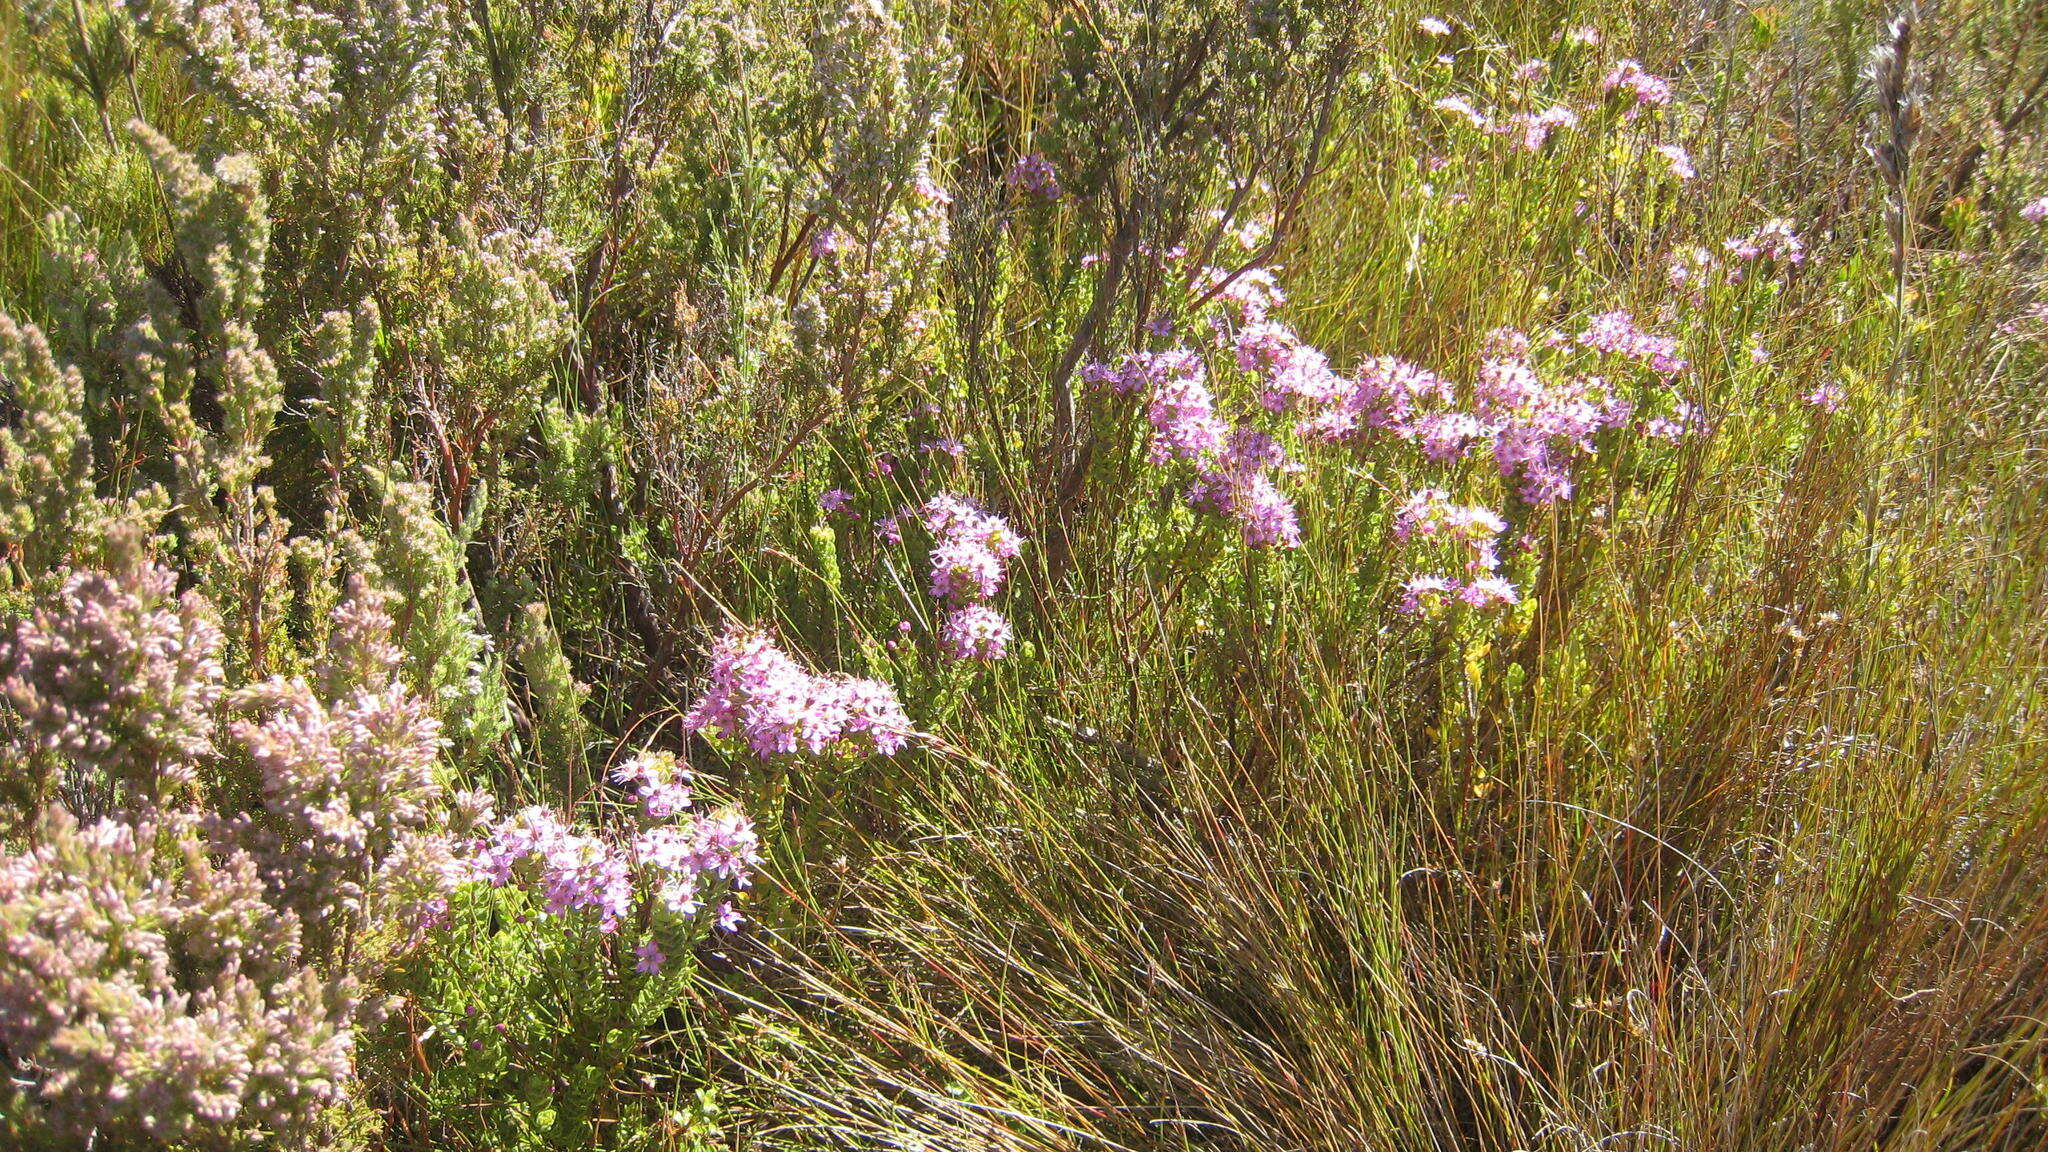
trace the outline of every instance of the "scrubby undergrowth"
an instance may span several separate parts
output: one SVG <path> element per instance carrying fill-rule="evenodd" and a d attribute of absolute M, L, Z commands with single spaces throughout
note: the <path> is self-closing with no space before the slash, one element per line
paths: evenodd
<path fill-rule="evenodd" d="M 851 4 L 0 0 L 0 793 L 0 1140 L 22 1148 L 1500 1150 L 2000 1150 L 2048 1145 L 2048 793 L 2043 732 L 2048 24 L 2033 4 L 1535 5 L 1379 9 L 1317 0 Z"/>

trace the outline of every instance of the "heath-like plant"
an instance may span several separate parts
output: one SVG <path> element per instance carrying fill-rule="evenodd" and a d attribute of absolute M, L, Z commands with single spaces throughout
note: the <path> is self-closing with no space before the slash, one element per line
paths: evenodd
<path fill-rule="evenodd" d="M 21 1139 L 55 1138 L 78 1146 L 139 1141 L 231 1148 L 266 1139 L 304 1145 L 340 1133 L 352 1090 L 356 1031 L 386 1010 L 373 982 L 381 966 L 424 941 L 469 873 L 462 834 L 487 810 L 476 798 L 451 798 L 438 776 L 440 730 L 430 704 L 405 688 L 381 595 L 359 581 L 338 614 L 313 679 L 278 679 L 226 693 L 209 606 L 195 594 L 174 598 L 174 577 L 128 541 L 117 543 L 118 571 L 75 573 L 10 642 L 11 782 L 26 786 L 55 759 L 69 775 L 26 836 L 27 846 L 0 865 L 0 1044 L 21 1066 L 6 1119 Z"/>

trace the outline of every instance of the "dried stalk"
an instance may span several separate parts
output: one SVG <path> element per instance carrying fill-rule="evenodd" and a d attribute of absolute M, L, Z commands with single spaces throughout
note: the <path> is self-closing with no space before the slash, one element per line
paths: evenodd
<path fill-rule="evenodd" d="M 1889 22 L 1884 39 L 1871 51 L 1865 70 L 1874 100 L 1871 137 L 1867 147 L 1888 190 L 1887 219 L 1891 234 L 1896 318 L 1899 334 L 1903 334 L 1907 282 L 1908 206 L 1913 150 L 1921 122 L 1923 92 L 1912 62 L 1913 37 L 1919 22 L 1917 7 L 1910 5 Z"/>

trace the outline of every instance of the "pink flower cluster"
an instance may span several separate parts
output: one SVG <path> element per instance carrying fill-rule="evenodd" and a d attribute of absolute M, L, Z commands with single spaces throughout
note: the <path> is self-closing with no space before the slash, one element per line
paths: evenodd
<path fill-rule="evenodd" d="M 1185 495 L 1189 507 L 1236 520 L 1247 545 L 1297 547 L 1302 541 L 1294 509 L 1272 478 L 1273 473 L 1290 467 L 1283 450 L 1270 436 L 1249 425 L 1235 425 L 1218 414 L 1199 355 L 1185 349 L 1172 353 L 1172 362 L 1184 370 L 1154 383 L 1145 409 L 1153 434 L 1150 458 L 1156 465 L 1182 460 L 1195 466 L 1196 477 Z M 1277 397 L 1304 383 L 1307 365 L 1321 362 L 1321 353 L 1294 345 L 1248 343 L 1237 348 L 1240 365 L 1265 372 L 1265 396 Z M 1273 338 L 1270 331 L 1246 330 L 1256 340 Z M 1260 321 L 1254 329 L 1276 327 Z"/>
<path fill-rule="evenodd" d="M 1295 508 L 1272 479 L 1273 472 L 1292 468 L 1279 444 L 1267 434 L 1249 426 L 1234 429 L 1221 452 L 1213 457 L 1191 485 L 1186 498 L 1190 507 L 1236 520 L 1246 544 L 1253 547 L 1276 546 L 1292 549 L 1303 543 Z"/>
<path fill-rule="evenodd" d="M 1597 110 L 1597 105 L 1580 108 L 1570 103 L 1543 103 L 1535 88 L 1551 71 L 1549 61 L 1531 58 L 1518 65 L 1511 74 L 1518 87 L 1507 97 L 1520 111 L 1488 110 L 1466 95 L 1447 95 L 1434 100 L 1432 109 L 1459 118 L 1478 134 L 1511 138 L 1525 152 L 1539 152 L 1557 132 L 1581 128 L 1583 116 Z M 1667 80 L 1645 70 L 1638 61 L 1627 59 L 1617 61 L 1598 83 L 1599 93 L 1610 100 L 1618 95 L 1627 100 L 1623 120 L 1634 121 L 1647 110 L 1672 104 L 1672 92 Z M 1688 153 L 1675 145 L 1656 147 L 1677 180 L 1689 180 L 1696 174 Z"/>
<path fill-rule="evenodd" d="M 1529 152 L 1539 151 L 1556 131 L 1579 128 L 1580 118 L 1577 112 L 1565 105 L 1555 105 L 1536 111 L 1525 110 L 1498 117 L 1482 111 L 1464 97 L 1442 97 L 1432 105 L 1436 110 L 1462 117 L 1477 131 L 1491 135 L 1519 136 L 1518 146 Z"/>
<path fill-rule="evenodd" d="M 1839 382 L 1825 379 L 1800 397 L 1802 401 L 1817 410 L 1827 413 L 1833 413 L 1840 410 L 1845 404 L 1846 394 Z"/>
<path fill-rule="evenodd" d="M 1474 390 L 1481 419 L 1494 428 L 1492 453 L 1502 477 L 1519 481 L 1518 493 L 1525 502 L 1542 505 L 1569 499 L 1574 491 L 1571 458 L 1592 452 L 1592 436 L 1601 429 L 1624 426 L 1634 411 L 1631 402 L 1616 396 L 1602 377 L 1540 374 L 1529 356 L 1526 336 L 1508 331 L 1494 340 L 1494 353 L 1482 363 Z M 1626 312 L 1616 311 L 1598 317 L 1578 339 L 1581 348 L 1642 361 L 1666 378 L 1686 367 L 1669 341 L 1643 334 Z"/>
<path fill-rule="evenodd" d="M 1497 575 L 1484 575 L 1462 582 L 1438 575 L 1423 574 L 1405 581 L 1397 609 L 1405 615 L 1435 615 L 1455 601 L 1477 608 L 1512 605 L 1519 602 L 1519 595 L 1510 582 Z"/>
<path fill-rule="evenodd" d="M 495 824 L 478 850 L 475 863 L 477 877 L 499 888 L 521 880 L 543 897 L 545 914 L 559 916 L 586 909 L 597 910 L 602 931 L 611 932 L 631 912 L 634 890 L 629 862 L 597 836 L 573 831 L 568 823 L 546 806 L 529 806 Z"/>
<path fill-rule="evenodd" d="M 1023 540 L 1003 518 L 982 511 L 957 496 L 941 493 L 930 498 L 920 510 L 921 520 L 936 540 L 931 553 L 930 592 L 951 608 L 941 634 L 942 650 L 952 660 L 994 660 L 1004 657 L 1012 634 L 1008 621 L 986 603 L 997 594 L 1006 576 L 1004 564 L 1020 555 Z"/>
<path fill-rule="evenodd" d="M 1285 302 L 1286 297 L 1271 269 L 1261 267 L 1243 269 L 1232 275 L 1215 268 L 1206 268 L 1197 278 L 1193 288 L 1204 297 L 1214 296 L 1215 301 L 1235 311 L 1240 323 L 1251 324 L 1266 320 L 1274 308 Z"/>
<path fill-rule="evenodd" d="M 1446 96 L 1435 101 L 1432 106 L 1435 110 L 1462 117 L 1475 129 L 1482 131 L 1489 131 L 1492 124 L 1492 118 L 1479 110 L 1466 98 L 1455 96 Z"/>
<path fill-rule="evenodd" d="M 1103 363 L 1091 363 L 1083 367 L 1081 374 L 1085 382 L 1106 388 L 1115 395 L 1147 395 L 1171 381 L 1190 377 L 1200 379 L 1204 371 L 1199 355 L 1185 347 L 1162 352 L 1138 352 L 1125 354 L 1114 366 Z"/>
<path fill-rule="evenodd" d="M 1792 265 L 1802 264 L 1805 259 L 1805 248 L 1789 220 L 1773 217 L 1747 236 L 1727 240 L 1723 245 L 1733 258 L 1747 262 L 1762 260 L 1780 261 Z"/>
<path fill-rule="evenodd" d="M 1048 202 L 1058 199 L 1063 192 L 1054 167 L 1042 153 L 1033 152 L 1017 158 L 1004 177 L 1008 185 L 1029 197 Z"/>
<path fill-rule="evenodd" d="M 1232 340 L 1236 363 L 1241 370 L 1253 374 L 1260 383 L 1259 401 L 1268 411 L 1283 412 L 1296 401 L 1327 402 L 1341 392 L 1344 383 L 1321 351 L 1305 343 L 1288 326 L 1268 319 L 1245 323 Z"/>
<path fill-rule="evenodd" d="M 1494 126 L 1496 134 L 1511 135 L 1520 132 L 1519 146 L 1524 150 L 1532 152 L 1540 150 L 1554 132 L 1561 129 L 1573 129 L 1579 126 L 1579 117 L 1573 110 L 1562 105 L 1553 105 L 1540 111 L 1525 111 L 1513 113 L 1503 122 Z"/>
<path fill-rule="evenodd" d="M 1329 400 L 1304 395 L 1298 428 L 1305 437 L 1345 441 L 1377 430 L 1414 443 L 1430 459 L 1445 463 L 1464 458 L 1478 445 L 1486 445 L 1503 477 L 1518 482 L 1521 499 L 1533 504 L 1548 504 L 1571 497 L 1573 457 L 1590 453 L 1595 432 L 1628 424 L 1634 405 L 1616 394 L 1603 376 L 1537 370 L 1528 336 L 1515 330 L 1494 333 L 1471 391 L 1470 405 L 1460 405 L 1458 389 L 1444 378 L 1402 360 L 1386 357 L 1367 359 Z M 1576 337 L 1553 337 L 1548 346 L 1561 354 L 1575 353 L 1634 362 L 1667 382 L 1687 367 L 1674 340 L 1644 331 L 1627 311 L 1616 310 L 1593 317 Z M 1668 423 L 1643 426 L 1645 432 L 1665 430 Z"/>
<path fill-rule="evenodd" d="M 1320 404 L 1317 397 L 1303 397 L 1307 413 L 1298 426 L 1306 437 L 1336 441 L 1360 435 L 1369 428 L 1419 440 L 1433 459 L 1448 460 L 1462 456 L 1470 442 L 1484 431 L 1475 421 L 1460 423 L 1456 418 L 1466 414 L 1447 411 L 1456 401 L 1455 387 L 1448 381 L 1407 361 L 1385 356 L 1365 359 L 1335 396 Z"/>
<path fill-rule="evenodd" d="M 805 751 L 814 754 L 892 754 L 906 744 L 912 730 L 892 687 L 881 681 L 840 676 L 812 676 L 757 629 L 730 628 L 713 646 L 710 684 L 684 719 L 688 730 L 745 740 L 751 750 L 763 759 Z"/>
<path fill-rule="evenodd" d="M 1148 458 L 1156 465 L 1182 460 L 1198 463 L 1220 452 L 1229 437 L 1231 425 L 1215 412 L 1215 399 L 1206 382 L 1206 371 L 1199 358 L 1191 355 L 1175 358 L 1188 369 L 1155 382 L 1146 398 L 1146 414 L 1154 432 Z"/>
<path fill-rule="evenodd" d="M 1202 353 L 1183 346 L 1165 351 L 1127 353 L 1114 365 L 1095 363 L 1083 369 L 1083 378 L 1120 395 L 1142 395 L 1152 435 L 1149 457 L 1154 464 L 1187 463 L 1196 471 L 1184 497 L 1189 508 L 1235 520 L 1248 546 L 1294 548 L 1302 542 L 1296 511 L 1273 477 L 1295 469 L 1277 440 L 1250 422 L 1234 422 L 1219 412 Z M 1270 314 L 1285 298 L 1268 269 L 1245 270 L 1233 279 L 1211 267 L 1197 276 L 1194 287 L 1217 306 L 1210 328 L 1216 352 L 1254 380 L 1261 405 L 1278 413 L 1301 397 L 1333 398 L 1344 385 L 1322 354 Z"/>
<path fill-rule="evenodd" d="M 1426 487 L 1411 495 L 1397 513 L 1393 531 L 1396 539 L 1405 543 L 1421 539 L 1440 537 L 1444 539 L 1472 543 L 1479 551 L 1488 571 L 1496 567 L 1492 553 L 1492 543 L 1507 527 L 1505 521 L 1491 510 L 1481 506 L 1455 504 L 1446 490 Z"/>
<path fill-rule="evenodd" d="M 1668 337 L 1654 335 L 1643 330 L 1628 311 L 1618 309 L 1593 316 L 1575 340 L 1582 348 L 1635 360 L 1646 365 L 1659 376 L 1668 379 L 1684 371 L 1689 365 L 1678 353 L 1676 341 Z"/>
<path fill-rule="evenodd" d="M 611 934 L 629 919 L 656 925 L 655 911 L 686 921 L 703 909 L 707 890 L 746 888 L 759 858 L 758 839 L 748 818 L 734 810 L 693 813 L 686 772 L 667 754 L 641 754 L 614 770 L 611 778 L 633 791 L 641 810 L 628 835 L 607 835 L 573 826 L 549 808 L 532 805 L 493 825 L 477 848 L 474 860 L 475 877 L 496 887 L 516 885 L 540 897 L 545 916 L 565 917 L 594 912 L 600 932 Z M 666 958 L 656 937 L 634 948 L 638 972 L 657 973 Z M 722 930 L 733 931 L 742 920 L 729 899 L 716 907 L 714 921 Z"/>
<path fill-rule="evenodd" d="M 1771 265 L 1782 271 L 1802 264 L 1806 258 L 1805 246 L 1789 220 L 1774 217 L 1746 235 L 1726 239 L 1721 248 L 1730 258 L 1725 262 L 1713 251 L 1698 245 L 1680 247 L 1666 255 L 1666 278 L 1673 288 L 1684 291 L 1696 306 L 1705 303 L 1707 288 L 1717 275 L 1732 284 L 1744 282 L 1751 265 Z"/>
<path fill-rule="evenodd" d="M 1683 147 L 1676 145 L 1659 145 L 1653 150 L 1666 161 L 1673 177 L 1682 182 L 1692 180 L 1698 173 L 1689 154 Z"/>
<path fill-rule="evenodd" d="M 1500 575 L 1496 540 L 1507 527 L 1505 520 L 1488 508 L 1455 503 L 1447 491 L 1429 487 L 1412 494 L 1396 513 L 1393 536 L 1407 546 L 1434 539 L 1466 548 L 1463 579 L 1433 574 L 1418 575 L 1406 582 L 1399 608 L 1405 614 L 1434 613 L 1454 599 L 1479 608 L 1516 603 L 1520 597 L 1510 582 Z"/>
<path fill-rule="evenodd" d="M 943 651 L 953 660 L 993 660 L 1002 658 L 1012 637 L 1011 626 L 1002 614 L 985 605 L 971 604 L 954 609 L 948 616 L 944 624 L 941 638 Z"/>
<path fill-rule="evenodd" d="M 1670 86 L 1666 80 L 1644 69 L 1640 63 L 1632 59 L 1624 59 L 1617 62 L 1599 83 L 1601 93 L 1610 96 L 1618 92 L 1631 97 L 1633 102 L 1627 114 L 1632 117 L 1644 108 L 1664 106 L 1671 103 L 1672 96 Z"/>

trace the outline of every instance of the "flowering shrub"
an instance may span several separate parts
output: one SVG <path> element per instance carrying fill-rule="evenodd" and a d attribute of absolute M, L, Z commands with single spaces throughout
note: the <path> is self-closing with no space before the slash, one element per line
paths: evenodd
<path fill-rule="evenodd" d="M 903 747 L 913 733 L 892 688 L 880 681 L 843 676 L 816 676 L 807 672 L 761 632 L 733 626 L 713 645 L 709 684 L 684 721 L 689 730 L 740 740 L 762 759 L 804 751 L 812 754 L 889 755 Z"/>
<path fill-rule="evenodd" d="M 1428 12 L 1323 0 L 994 5 L 868 0 L 453 5 L 444 0 L 25 0 L 0 21 L 0 799 L 0 1146 L 546 1149 L 1228 1147 L 2038 1147 L 2042 837 L 2029 651 L 2036 650 L 2043 353 L 2041 47 L 2024 5 L 1938 6 L 1888 24 L 1859 84 L 1854 6 L 1494 5 Z"/>
<path fill-rule="evenodd" d="M 312 682 L 278 679 L 226 694 L 208 604 L 193 592 L 173 599 L 174 577 L 126 540 L 119 571 L 69 573 L 53 601 L 15 632 L 8 694 L 33 756 L 63 755 L 74 768 L 64 804 L 47 807 L 26 848 L 0 865 L 0 1045 L 27 1067 L 28 1108 L 57 1134 L 228 1145 L 256 1133 L 303 1140 L 349 1095 L 356 1032 L 385 1010 L 365 980 L 395 954 L 418 945 L 461 881 L 460 834 L 477 802 L 448 803 L 434 770 L 440 743 L 434 716 L 396 681 L 398 657 L 380 595 L 360 584 L 339 612 Z M 245 809 L 201 806 L 221 785 L 229 753 L 252 766 L 255 806 Z M 82 823 L 77 811 L 106 813 Z"/>
<path fill-rule="evenodd" d="M 1005 579 L 1005 565 L 1021 553 L 1023 541 L 1002 518 L 980 511 L 958 497 L 942 493 L 929 499 L 920 510 L 922 522 L 935 541 L 931 551 L 929 591 L 950 608 L 941 634 L 941 651 L 952 660 L 995 660 L 1004 657 L 1012 633 L 1008 620 L 986 603 L 998 593 Z"/>
<path fill-rule="evenodd" d="M 355 1028 L 374 1009 L 355 980 L 331 977 L 307 962 L 297 916 L 272 902 L 258 859 L 242 850 L 221 856 L 191 812 L 142 813 L 81 824 L 57 809 L 38 828 L 36 847 L 0 863 L 0 1046 L 27 1067 L 9 1114 L 35 1116 L 49 1134 L 84 1145 L 93 1139 L 230 1148 L 252 1133 L 295 1142 L 318 1130 L 323 1112 L 344 1100 L 351 1081 Z"/>
<path fill-rule="evenodd" d="M 658 973 L 665 958 L 661 938 L 676 939 L 678 928 L 705 906 L 705 897 L 715 884 L 744 889 L 758 856 L 752 824 L 732 809 L 706 814 L 688 812 L 692 799 L 685 775 L 669 755 L 641 755 L 613 770 L 614 780 L 632 788 L 639 802 L 637 829 L 624 839 L 574 829 L 547 807 L 532 806 L 491 825 L 474 861 L 478 875 L 496 887 L 517 883 L 537 895 L 547 916 L 594 912 L 600 931 L 609 935 L 629 921 L 652 934 L 633 949 L 639 972 Z M 725 931 L 737 929 L 741 919 L 730 900 L 718 902 L 714 922 Z"/>
<path fill-rule="evenodd" d="M 407 691 L 399 677 L 400 661 L 382 596 L 358 582 L 354 596 L 338 610 L 319 677 L 321 690 L 302 679 L 272 679 L 234 694 L 231 736 L 246 751 L 260 786 L 261 812 L 218 818 L 218 834 L 246 846 L 262 861 L 273 899 L 297 916 L 312 938 L 334 948 L 371 924 L 395 926 L 415 938 L 441 921 L 452 889 L 466 879 L 452 827 L 467 828 L 489 811 L 488 799 L 475 793 L 449 797 L 439 777 L 440 728 L 429 703 Z"/>
<path fill-rule="evenodd" d="M 10 708 L 16 732 L 5 750 L 8 793 L 28 812 L 53 799 L 59 783 L 75 809 L 97 813 L 115 805 L 144 805 L 157 799 L 188 798 L 200 760 L 213 754 L 217 707 L 226 689 L 219 654 L 222 637 L 210 605 L 194 591 L 177 596 L 175 573 L 149 562 L 129 538 L 117 572 L 75 571 L 65 576 L 56 595 L 0 644 L 0 693 Z"/>

